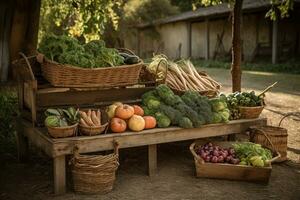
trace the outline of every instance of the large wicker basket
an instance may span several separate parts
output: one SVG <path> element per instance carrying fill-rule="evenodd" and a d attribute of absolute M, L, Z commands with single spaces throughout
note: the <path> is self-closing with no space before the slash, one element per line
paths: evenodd
<path fill-rule="evenodd" d="M 106 193 L 112 190 L 114 182 L 116 178 L 115 173 L 119 165 L 118 158 L 119 158 L 118 151 L 118 143 L 114 143 L 114 153 L 107 155 L 80 155 L 77 148 L 74 149 L 74 154 L 71 160 L 74 189 L 75 192 L 89 194 L 102 193 Z"/>
<path fill-rule="evenodd" d="M 56 138 L 61 138 L 75 136 L 76 134 L 78 123 L 75 124 L 70 126 L 64 127 L 51 127 L 47 126 L 48 133 L 51 137 Z"/>
<path fill-rule="evenodd" d="M 239 106 L 239 111 L 241 114 L 241 118 L 244 119 L 250 119 L 257 118 L 259 117 L 261 113 L 264 108 L 264 106 L 249 107 Z"/>
<path fill-rule="evenodd" d="M 277 162 L 281 162 L 286 160 L 287 158 L 287 135 L 288 137 L 287 130 L 284 128 L 272 126 L 253 126 L 251 127 L 250 128 L 250 141 L 260 144 L 269 148 L 271 147 L 270 144 L 266 138 L 267 137 L 268 137 L 274 146 L 275 150 L 279 152 L 281 156 L 280 158 L 275 161 Z"/>
<path fill-rule="evenodd" d="M 136 64 L 111 67 L 93 68 L 86 68 L 76 67 L 71 65 L 65 64 L 61 64 L 50 60 L 46 58 L 39 54 L 38 56 L 38 60 L 41 64 L 42 73 L 45 78 L 54 86 L 59 87 L 92 87 L 107 88 L 121 86 L 125 86 L 134 85 L 138 83 L 140 71 L 143 63 L 142 61 Z"/>

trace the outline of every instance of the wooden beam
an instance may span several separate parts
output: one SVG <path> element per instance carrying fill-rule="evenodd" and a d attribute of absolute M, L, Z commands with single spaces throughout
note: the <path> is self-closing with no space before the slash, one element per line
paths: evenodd
<path fill-rule="evenodd" d="M 207 17 L 205 20 L 205 59 L 208 60 L 209 60 L 210 54 L 210 46 L 209 42 L 210 44 L 209 28 L 209 20 Z"/>
<path fill-rule="evenodd" d="M 58 156 L 60 157 L 55 157 L 53 160 L 53 164 L 54 182 L 54 193 L 58 195 L 63 194 L 66 192 L 66 168 L 65 164 L 66 160 L 65 161 L 65 156 Z"/>
<path fill-rule="evenodd" d="M 148 172 L 149 176 L 154 176 L 157 172 L 157 145 L 155 144 L 151 145 L 148 145 Z"/>
<path fill-rule="evenodd" d="M 54 89 L 53 91 L 48 90 L 47 92 L 40 90 L 37 91 L 37 97 L 36 99 L 37 103 L 37 107 L 47 107 L 54 106 L 71 105 L 75 105 L 90 104 L 92 105 L 98 102 L 119 101 L 124 101 L 129 100 L 140 99 L 143 94 L 148 91 L 153 89 L 153 87 L 149 87 L 145 88 L 131 88 L 109 89 L 89 91 L 76 91 L 72 90 L 64 92 L 58 91 Z"/>
<path fill-rule="evenodd" d="M 276 64 L 278 59 L 277 57 L 278 55 L 278 20 L 276 20 L 271 23 L 273 23 L 272 26 L 272 64 Z"/>
<path fill-rule="evenodd" d="M 192 54 L 192 24 L 189 20 L 187 23 L 187 54 L 188 58 L 191 58 Z"/>

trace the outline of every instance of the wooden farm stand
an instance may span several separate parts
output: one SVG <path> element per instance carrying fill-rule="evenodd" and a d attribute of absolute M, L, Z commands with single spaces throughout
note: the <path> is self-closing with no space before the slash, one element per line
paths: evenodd
<path fill-rule="evenodd" d="M 148 145 L 148 153 L 149 175 L 155 174 L 157 167 L 157 144 L 194 139 L 228 135 L 243 132 L 253 125 L 266 125 L 266 119 L 237 120 L 224 124 L 217 124 L 205 125 L 201 128 L 185 129 L 177 127 L 159 128 L 137 132 L 127 132 L 119 134 L 109 134 L 94 136 L 84 136 L 56 139 L 49 137 L 45 128 L 39 125 L 43 125 L 43 112 L 50 107 L 65 107 L 70 106 L 91 107 L 93 108 L 108 105 L 115 101 L 128 102 L 136 102 L 140 101 L 140 97 L 146 92 L 153 89 L 152 87 L 116 88 L 110 89 L 88 88 L 84 89 L 76 88 L 53 88 L 44 81 L 39 81 L 39 69 L 34 65 L 36 64 L 33 60 L 33 66 L 32 70 L 27 67 L 20 65 L 16 66 L 16 70 L 18 75 L 18 86 L 19 104 L 21 112 L 21 117 L 17 120 L 18 130 L 18 141 L 19 157 L 21 160 L 26 158 L 28 154 L 28 142 L 41 149 L 53 159 L 54 183 L 54 191 L 57 195 L 66 192 L 66 155 L 71 155 L 75 144 L 79 147 L 80 153 L 92 152 L 109 150 L 113 149 L 113 141 L 115 140 L 120 144 L 120 148 L 126 148 Z"/>

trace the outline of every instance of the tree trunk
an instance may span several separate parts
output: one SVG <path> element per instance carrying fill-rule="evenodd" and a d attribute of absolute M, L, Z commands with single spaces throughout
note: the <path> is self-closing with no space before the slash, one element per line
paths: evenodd
<path fill-rule="evenodd" d="M 241 40 L 241 29 L 240 31 L 242 12 L 242 8 L 243 0 L 235 0 L 234 8 L 233 8 L 232 29 L 232 63 L 231 67 L 232 81 L 232 92 L 241 91 Z"/>

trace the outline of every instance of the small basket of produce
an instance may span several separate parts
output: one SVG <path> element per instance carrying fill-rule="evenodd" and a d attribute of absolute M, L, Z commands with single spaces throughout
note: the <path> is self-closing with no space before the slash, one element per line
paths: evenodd
<path fill-rule="evenodd" d="M 71 107 L 67 109 L 59 109 L 61 108 L 55 109 L 47 109 L 45 112 L 46 117 L 45 121 L 45 125 L 47 128 L 49 135 L 54 138 L 60 138 L 74 136 L 76 135 L 78 123 L 79 121 L 79 115 L 78 110 L 77 110 L 72 107 Z"/>
<path fill-rule="evenodd" d="M 123 49 L 119 50 L 105 47 L 105 41 L 95 40 L 82 45 L 74 38 L 66 36 L 60 36 L 50 35 L 43 38 L 40 44 L 39 52 L 43 54 L 38 54 L 37 59 L 41 64 L 43 76 L 53 85 L 57 87 L 101 87 L 105 88 L 112 87 L 133 85 L 138 83 L 140 71 L 143 63 L 141 59 L 140 59 L 129 50 Z"/>
<path fill-rule="evenodd" d="M 278 83 L 276 81 L 275 83 L 267 87 L 263 92 L 258 95 L 256 95 L 254 91 L 248 92 L 237 92 L 230 94 L 226 97 L 224 96 L 226 95 L 222 95 L 227 101 L 228 106 L 231 113 L 230 119 L 232 120 L 239 119 L 249 119 L 258 118 L 262 112 L 264 108 L 264 97 L 266 92 L 268 91 Z"/>
<path fill-rule="evenodd" d="M 103 194 L 109 192 L 113 189 L 114 182 L 116 178 L 116 170 L 118 169 L 119 163 L 118 143 L 116 141 L 114 144 L 114 153 L 106 155 L 84 155 L 79 153 L 80 149 L 77 147 L 74 148 L 74 153 L 72 158 L 69 163 L 72 165 L 72 173 L 74 189 L 75 192 L 87 194 Z"/>
<path fill-rule="evenodd" d="M 210 142 L 202 141 L 198 140 L 190 145 L 190 150 L 194 157 L 195 164 L 196 170 L 196 176 L 198 177 L 215 178 L 232 180 L 251 181 L 264 182 L 268 182 L 272 169 L 271 163 L 280 157 L 279 153 L 263 147 L 261 145 L 249 142 Z"/>
<path fill-rule="evenodd" d="M 190 60 L 181 60 L 177 62 L 170 61 L 165 55 L 157 55 L 152 58 L 152 62 L 148 66 L 147 68 L 151 73 L 156 74 L 156 78 L 157 82 L 166 84 L 178 94 L 180 95 L 187 91 L 191 90 L 192 91 L 196 91 L 203 95 L 210 97 L 215 97 L 219 92 L 221 85 L 216 81 L 212 79 L 209 75 L 204 72 L 199 72 L 194 66 Z"/>
<path fill-rule="evenodd" d="M 79 132 L 83 135 L 91 136 L 96 135 L 103 133 L 107 129 L 108 123 L 108 118 L 106 112 L 101 112 L 100 109 L 94 110 L 89 109 L 88 111 L 79 111 L 80 115 Z"/>

